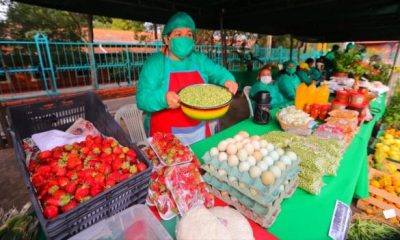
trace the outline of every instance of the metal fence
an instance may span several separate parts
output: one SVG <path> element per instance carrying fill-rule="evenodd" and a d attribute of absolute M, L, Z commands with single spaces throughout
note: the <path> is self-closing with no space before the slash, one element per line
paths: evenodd
<path fill-rule="evenodd" d="M 36 96 L 55 95 L 66 92 L 74 92 L 92 89 L 99 89 L 133 85 L 137 82 L 139 73 L 147 57 L 161 49 L 162 44 L 133 44 L 111 43 L 63 42 L 50 42 L 45 35 L 36 35 L 33 41 L 0 41 L 0 101 Z M 266 63 L 272 62 L 281 63 L 289 59 L 289 49 L 279 48 L 266 49 L 268 48 L 245 49 L 241 47 L 227 47 L 227 66 L 229 70 L 234 71 L 244 70 L 250 64 L 252 69 L 258 69 Z M 222 64 L 222 46 L 196 46 L 196 51 L 206 54 L 211 59 L 218 64 Z M 321 52 L 307 52 L 300 55 L 302 61 L 309 57 L 315 58 L 320 56 Z M 293 50 L 293 57 L 297 56 L 297 50 Z"/>

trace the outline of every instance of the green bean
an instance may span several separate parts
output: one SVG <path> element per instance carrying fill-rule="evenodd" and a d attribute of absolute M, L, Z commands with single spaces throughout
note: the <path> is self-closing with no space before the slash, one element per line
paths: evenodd
<path fill-rule="evenodd" d="M 209 108 L 215 107 L 227 103 L 232 97 L 231 93 L 223 87 L 212 85 L 193 85 L 187 87 L 180 91 L 179 95 L 181 102 L 190 106 L 198 107 Z"/>

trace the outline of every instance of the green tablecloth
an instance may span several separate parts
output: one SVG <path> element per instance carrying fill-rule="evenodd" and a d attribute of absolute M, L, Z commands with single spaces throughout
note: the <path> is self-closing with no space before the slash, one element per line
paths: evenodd
<path fill-rule="evenodd" d="M 371 103 L 371 107 L 381 110 L 375 115 L 373 120 L 363 125 L 346 151 L 341 161 L 341 165 L 337 172 L 337 176 L 333 177 L 324 177 L 324 181 L 327 185 L 322 188 L 320 195 L 316 196 L 307 193 L 301 189 L 297 189 L 293 196 L 289 199 L 283 201 L 281 211 L 276 221 L 268 231 L 281 239 L 305 239 L 309 240 L 316 239 L 329 239 L 328 232 L 336 200 L 340 200 L 350 205 L 353 197 L 362 198 L 368 197 L 368 176 L 367 145 L 373 128 L 375 124 L 382 116 L 385 109 L 384 100 L 386 96 L 381 96 L 378 100 Z M 208 150 L 222 140 L 233 136 L 241 130 L 245 130 L 252 134 L 263 134 L 273 130 L 281 129 L 274 118 L 268 125 L 257 125 L 253 123 L 251 119 L 247 119 L 211 137 L 191 146 L 196 155 L 200 158 Z M 164 225 L 170 233 L 175 224 L 168 222 L 163 222 Z"/>

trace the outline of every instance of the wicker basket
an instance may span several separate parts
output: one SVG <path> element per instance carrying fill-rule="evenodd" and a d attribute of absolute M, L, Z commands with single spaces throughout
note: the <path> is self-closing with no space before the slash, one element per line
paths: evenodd
<path fill-rule="evenodd" d="M 312 129 L 310 126 L 310 122 L 306 123 L 308 124 L 300 125 L 294 125 L 285 123 L 280 117 L 278 112 L 276 116 L 277 119 L 281 127 L 284 131 L 304 136 L 308 136 L 312 134 Z"/>

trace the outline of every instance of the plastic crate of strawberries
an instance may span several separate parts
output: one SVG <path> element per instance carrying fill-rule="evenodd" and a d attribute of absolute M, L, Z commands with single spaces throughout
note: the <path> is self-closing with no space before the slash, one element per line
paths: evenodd
<path fill-rule="evenodd" d="M 147 169 L 146 164 L 138 160 L 134 150 L 120 145 L 114 138 L 106 138 L 99 136 L 93 137 L 89 135 L 84 141 L 77 143 L 56 147 L 51 150 L 47 151 L 38 152 L 34 158 L 29 161 L 28 167 L 31 177 L 31 181 L 36 191 L 36 196 L 42 205 L 44 216 L 48 219 L 52 219 L 57 217 L 61 213 L 70 211 L 80 204 L 98 195 L 104 191 L 111 188 L 115 185 Z"/>

